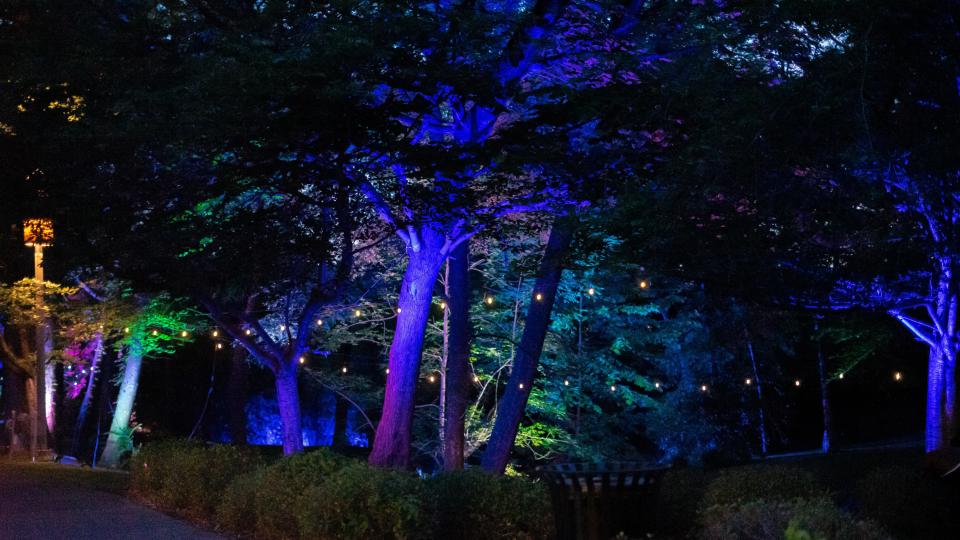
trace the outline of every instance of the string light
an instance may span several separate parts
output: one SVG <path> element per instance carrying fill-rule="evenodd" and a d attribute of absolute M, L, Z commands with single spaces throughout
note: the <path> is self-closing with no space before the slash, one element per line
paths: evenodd
<path fill-rule="evenodd" d="M 305 363 L 305 357 L 301 356 L 298 360 L 301 365 Z"/>
<path fill-rule="evenodd" d="M 388 368 L 387 369 L 386 367 L 385 372 L 387 375 L 390 373 L 390 369 Z"/>
<path fill-rule="evenodd" d="M 341 371 L 345 374 L 348 371 L 346 366 L 344 366 Z"/>
<path fill-rule="evenodd" d="M 541 293 L 537 293 L 535 296 L 535 298 L 537 301 L 541 301 L 543 298 L 542 294 Z"/>
<path fill-rule="evenodd" d="M 317 321 L 317 325 L 320 326 L 322 326 L 323 322 L 322 319 L 318 319 Z"/>
<path fill-rule="evenodd" d="M 842 380 L 843 378 L 844 380 L 844 375 L 845 375 L 844 373 L 840 373 L 838 378 Z"/>
<path fill-rule="evenodd" d="M 659 382 L 655 382 L 655 387 L 656 389 L 660 389 L 661 385 L 661 383 Z"/>
<path fill-rule="evenodd" d="M 130 333 L 130 329 L 129 327 L 125 327 L 124 329 L 124 333 Z"/>
<path fill-rule="evenodd" d="M 488 305 L 492 305 L 494 301 L 493 297 L 489 296 L 487 296 L 485 300 Z"/>
<path fill-rule="evenodd" d="M 591 296 L 595 294 L 595 289 L 591 287 L 591 288 L 588 289 L 588 295 L 592 295 Z"/>
<path fill-rule="evenodd" d="M 473 381 L 474 383 L 478 383 L 480 382 L 480 378 L 476 375 L 473 376 Z"/>
<path fill-rule="evenodd" d="M 190 334 L 185 330 L 181 332 L 181 337 L 186 337 Z"/>
<path fill-rule="evenodd" d="M 524 384 L 522 383 L 519 384 L 519 389 L 523 390 L 524 388 Z"/>
<path fill-rule="evenodd" d="M 152 333 L 153 336 L 157 336 L 158 335 L 158 331 L 157 330 L 153 330 Z"/>
<path fill-rule="evenodd" d="M 285 331 L 286 330 L 286 326 L 283 324 L 281 324 L 279 328 L 281 332 Z"/>
<path fill-rule="evenodd" d="M 794 386 L 796 387 L 800 387 L 801 383 L 802 382 L 798 379 L 794 381 Z"/>
<path fill-rule="evenodd" d="M 250 336 L 252 332 L 250 329 L 246 329 L 245 331 L 245 335 Z"/>
<path fill-rule="evenodd" d="M 744 380 L 746 385 L 751 385 L 752 383 L 752 379 L 748 378 Z"/>
<path fill-rule="evenodd" d="M 212 334 L 213 337 L 215 338 L 219 336 L 219 331 L 215 330 L 214 330 Z"/>
<path fill-rule="evenodd" d="M 708 387 L 706 386 L 708 385 L 701 385 L 700 390 L 701 388 L 701 392 L 707 392 Z"/>
<path fill-rule="evenodd" d="M 895 372 L 894 377 L 895 381 L 899 382 L 900 381 L 902 380 L 902 376 L 901 372 L 897 371 L 899 372 Z"/>
<path fill-rule="evenodd" d="M 616 390 L 616 386 L 611 384 L 610 389 L 611 392 L 615 392 Z"/>
<path fill-rule="evenodd" d="M 443 301 L 442 300 L 439 304 L 440 308 L 442 309 L 446 309 L 446 303 Z"/>
<path fill-rule="evenodd" d="M 222 349 L 223 345 L 221 343 L 217 343 L 216 345 L 216 349 L 218 350 Z"/>
<path fill-rule="evenodd" d="M 361 312 L 358 308 L 356 311 L 355 309 L 355 315 L 356 317 L 360 317 L 361 316 Z"/>
<path fill-rule="evenodd" d="M 434 383 L 435 381 L 436 380 L 434 375 L 430 375 L 429 377 L 428 375 L 428 380 L 430 383 Z"/>
<path fill-rule="evenodd" d="M 570 381 L 566 379 L 564 381 L 564 386 L 568 386 L 570 385 Z"/>
<path fill-rule="evenodd" d="M 645 289 L 649 287 L 649 282 L 645 280 L 641 280 L 639 284 L 639 285 L 641 289 Z"/>
<path fill-rule="evenodd" d="M 400 314 L 402 310 L 400 307 L 397 307 L 396 311 L 398 315 L 399 314 Z"/>

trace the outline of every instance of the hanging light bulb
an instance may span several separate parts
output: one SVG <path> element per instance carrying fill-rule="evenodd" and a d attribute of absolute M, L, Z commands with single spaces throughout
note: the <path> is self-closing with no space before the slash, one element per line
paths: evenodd
<path fill-rule="evenodd" d="M 442 300 L 439 304 L 441 309 L 446 309 L 446 303 L 443 301 Z"/>
<path fill-rule="evenodd" d="M 473 381 L 474 383 L 478 383 L 480 382 L 480 378 L 476 375 L 473 376 Z"/>
<path fill-rule="evenodd" d="M 344 366 L 341 371 L 343 372 L 341 373 L 347 373 L 347 371 L 348 371 L 346 366 Z"/>
<path fill-rule="evenodd" d="M 840 373 L 838 378 L 842 380 L 843 378 L 844 380 L 844 375 L 845 375 L 844 373 Z"/>
<path fill-rule="evenodd" d="M 487 296 L 485 300 L 488 305 L 492 305 L 494 300 L 493 297 L 489 296 Z"/>
<path fill-rule="evenodd" d="M 524 384 L 522 383 L 519 384 L 519 389 L 523 390 L 524 388 Z"/>
<path fill-rule="evenodd" d="M 286 330 L 286 325 L 282 324 L 279 327 L 280 331 L 282 332 Z"/>
<path fill-rule="evenodd" d="M 402 311 L 403 310 L 399 307 L 398 306 L 396 310 L 397 314 L 400 314 Z"/>
<path fill-rule="evenodd" d="M 751 385 L 752 383 L 752 379 L 748 378 L 744 380 L 746 385 Z"/>
<path fill-rule="evenodd" d="M 158 331 L 157 330 L 153 330 L 152 333 L 153 336 L 157 336 L 158 335 Z"/>
<path fill-rule="evenodd" d="M 897 371 L 894 375 L 894 380 L 898 382 L 902 380 L 902 376 L 901 372 Z"/>
<path fill-rule="evenodd" d="M 186 337 L 190 334 L 185 330 L 181 332 L 181 337 Z"/>
<path fill-rule="evenodd" d="M 214 330 L 212 334 L 213 337 L 215 338 L 219 336 L 219 331 L 215 330 Z"/>
<path fill-rule="evenodd" d="M 390 369 L 388 368 L 386 368 L 385 371 L 386 374 L 389 374 L 390 373 Z"/>
<path fill-rule="evenodd" d="M 796 387 L 800 387 L 801 383 L 802 382 L 798 379 L 794 381 L 794 386 Z"/>
<path fill-rule="evenodd" d="M 563 383 L 565 387 L 570 385 L 570 381 L 567 379 L 565 379 Z"/>
<path fill-rule="evenodd" d="M 430 383 L 434 383 L 435 381 L 435 376 L 431 374 L 432 375 L 428 376 L 428 380 Z"/>
<path fill-rule="evenodd" d="M 540 293 L 536 293 L 535 298 L 537 301 L 541 301 L 543 299 L 543 295 Z"/>
<path fill-rule="evenodd" d="M 615 392 L 616 390 L 616 386 L 611 384 L 610 389 L 611 392 Z"/>
<path fill-rule="evenodd" d="M 356 311 L 355 309 L 355 315 L 356 317 L 360 317 L 361 315 L 361 310 L 357 309 Z"/>
<path fill-rule="evenodd" d="M 645 289 L 649 287 L 649 282 L 645 280 L 641 280 L 639 283 L 639 285 L 641 289 Z"/>
<path fill-rule="evenodd" d="M 591 288 L 588 289 L 588 295 L 592 295 L 591 296 L 595 294 L 595 289 L 591 287 Z"/>
<path fill-rule="evenodd" d="M 217 343 L 216 345 L 216 349 L 218 350 L 222 349 L 223 345 L 221 343 Z"/>
<path fill-rule="evenodd" d="M 301 365 L 305 363 L 305 357 L 301 356 L 298 360 Z"/>
<path fill-rule="evenodd" d="M 661 385 L 661 383 L 659 382 L 655 382 L 655 387 L 656 389 L 660 389 Z"/>
<path fill-rule="evenodd" d="M 125 327 L 124 329 L 124 333 L 130 333 L 130 329 L 129 327 Z"/>
<path fill-rule="evenodd" d="M 701 392 L 707 392 L 708 387 L 706 386 L 708 385 L 701 385 L 700 390 L 701 388 Z"/>
<path fill-rule="evenodd" d="M 247 335 L 247 336 L 251 335 L 252 331 L 250 329 L 246 329 L 245 331 L 245 335 Z"/>
<path fill-rule="evenodd" d="M 318 319 L 316 323 L 318 326 L 322 326 L 323 323 L 322 319 Z"/>

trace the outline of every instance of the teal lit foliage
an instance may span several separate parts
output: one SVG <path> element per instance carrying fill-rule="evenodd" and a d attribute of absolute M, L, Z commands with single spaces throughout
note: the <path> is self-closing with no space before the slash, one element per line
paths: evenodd
<path fill-rule="evenodd" d="M 117 348 L 135 346 L 141 349 L 144 357 L 152 357 L 175 353 L 179 346 L 192 342 L 196 331 L 204 329 L 202 315 L 190 306 L 184 299 L 174 298 L 167 294 L 163 293 L 144 299 L 142 297 L 128 296 L 126 300 L 141 307 L 132 312 L 123 329 L 123 338 L 117 341 Z"/>

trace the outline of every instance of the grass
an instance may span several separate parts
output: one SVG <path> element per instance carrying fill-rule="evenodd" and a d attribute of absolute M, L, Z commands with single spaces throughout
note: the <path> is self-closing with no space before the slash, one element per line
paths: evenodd
<path fill-rule="evenodd" d="M 121 495 L 126 495 L 129 487 L 129 474 L 125 472 L 67 466 L 51 463 L 36 463 L 9 461 L 0 458 L 0 482 L 5 478 L 15 480 L 27 481 L 35 485 L 61 485 L 65 483 L 73 484 L 83 488 L 106 492 Z"/>

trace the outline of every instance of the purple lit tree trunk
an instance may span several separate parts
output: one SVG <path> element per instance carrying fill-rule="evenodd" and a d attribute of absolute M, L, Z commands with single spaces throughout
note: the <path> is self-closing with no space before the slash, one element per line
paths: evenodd
<path fill-rule="evenodd" d="M 512 371 L 503 396 L 498 404 L 494 427 L 482 460 L 482 466 L 487 472 L 501 474 L 505 471 L 525 410 L 531 387 L 535 377 L 544 342 L 550 323 L 551 314 L 565 259 L 574 236 L 576 221 L 571 217 L 558 217 L 554 221 L 540 267 L 533 294 L 542 294 L 542 300 L 531 299 L 520 344 L 514 359 Z"/>
<path fill-rule="evenodd" d="M 280 369 L 275 378 L 275 385 L 281 422 L 281 431 L 284 455 L 289 455 L 303 451 L 303 443 L 300 404 L 299 398 L 296 367 L 288 365 Z"/>
<path fill-rule="evenodd" d="M 452 252 L 447 262 L 446 287 L 448 326 L 445 379 L 444 406 L 442 422 L 443 428 L 443 466 L 446 471 L 462 469 L 464 464 L 464 451 L 465 417 L 468 404 L 468 394 L 470 387 L 470 376 L 469 357 L 471 333 L 469 315 L 470 284 L 469 279 L 469 241 L 464 241 Z"/>
<path fill-rule="evenodd" d="M 134 337 L 128 345 L 124 357 L 124 370 L 116 405 L 105 447 L 100 459 L 101 464 L 107 467 L 118 467 L 122 458 L 130 449 L 130 432 L 129 428 L 137 392 L 143 359 L 142 341 Z"/>
<path fill-rule="evenodd" d="M 415 393 L 417 385 L 425 331 L 433 295 L 433 288 L 446 255 L 446 240 L 445 235 L 425 225 L 416 234 L 416 238 L 408 244 L 409 262 L 402 281 L 398 304 L 401 311 L 397 317 L 396 327 L 389 354 L 389 367 L 382 416 L 377 428 L 373 448 L 368 462 L 374 466 L 404 468 L 409 464 L 410 443 Z"/>
<path fill-rule="evenodd" d="M 77 456 L 80 449 L 80 441 L 82 433 L 93 399 L 96 378 L 103 353 L 103 334 L 97 333 L 94 337 L 94 349 L 93 356 L 91 360 L 90 371 L 83 397 L 79 409 L 74 427 L 73 437 L 71 445 L 71 455 Z"/>

